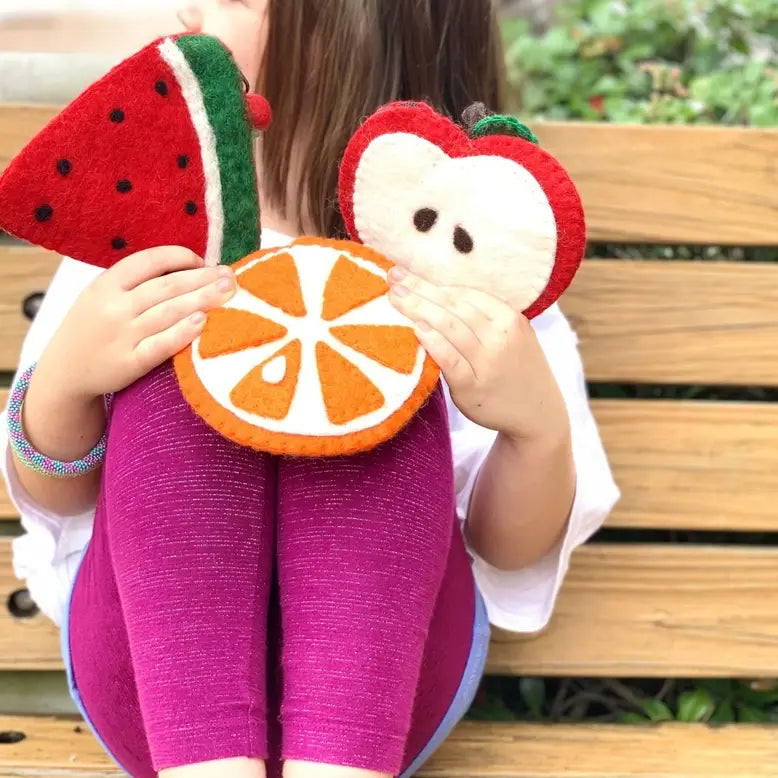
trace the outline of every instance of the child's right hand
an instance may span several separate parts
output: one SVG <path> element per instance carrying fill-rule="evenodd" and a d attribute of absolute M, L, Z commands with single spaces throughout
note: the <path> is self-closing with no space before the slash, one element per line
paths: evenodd
<path fill-rule="evenodd" d="M 123 389 L 189 345 L 201 332 L 208 312 L 230 299 L 235 291 L 234 273 L 228 266 L 205 267 L 202 259 L 190 251 L 180 247 L 160 247 L 130 255 L 100 275 L 77 299 L 41 358 L 38 368 L 52 378 L 55 374 L 60 393 L 73 398 L 90 399 Z"/>

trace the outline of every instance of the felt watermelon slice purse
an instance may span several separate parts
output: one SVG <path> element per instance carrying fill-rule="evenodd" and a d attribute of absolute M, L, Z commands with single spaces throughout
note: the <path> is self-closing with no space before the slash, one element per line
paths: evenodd
<path fill-rule="evenodd" d="M 303 238 L 284 248 L 260 251 L 259 204 L 250 132 L 268 125 L 271 111 L 261 96 L 245 94 L 244 81 L 230 54 L 217 40 L 203 35 L 180 35 L 159 40 L 114 69 L 55 118 L 19 155 L 0 179 L 0 229 L 41 246 L 106 269 L 131 253 L 161 245 L 182 245 L 205 257 L 207 264 L 232 264 L 239 290 L 227 304 L 211 313 L 200 337 L 173 360 L 182 391 L 192 408 L 217 431 L 236 442 L 272 453 L 302 456 L 342 455 L 367 450 L 392 437 L 407 423 L 436 387 L 440 372 L 416 339 L 411 323 L 389 304 L 387 273 L 395 260 L 437 284 L 473 286 L 499 296 L 531 317 L 553 304 L 571 281 L 583 256 L 585 229 L 580 198 L 563 168 L 510 119 L 490 117 L 468 133 L 424 104 L 400 103 L 385 107 L 364 123 L 347 147 L 341 169 L 340 204 L 353 241 Z"/>

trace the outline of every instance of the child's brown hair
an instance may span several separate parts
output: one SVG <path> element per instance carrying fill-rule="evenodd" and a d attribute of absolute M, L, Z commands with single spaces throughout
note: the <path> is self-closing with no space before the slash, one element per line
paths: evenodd
<path fill-rule="evenodd" d="M 274 110 L 274 121 L 263 142 L 263 191 L 272 203 L 286 212 L 288 181 L 305 201 L 298 211 L 306 212 L 317 234 L 340 237 L 345 230 L 337 204 L 338 165 L 345 146 L 361 121 L 387 102 L 395 100 L 425 100 L 457 121 L 467 106 L 479 100 L 496 110 L 502 109 L 503 54 L 494 0 L 269 0 L 269 37 L 263 89 Z M 292 168 L 292 147 L 297 143 L 299 169 Z M 308 119 L 302 128 L 301 117 Z"/>

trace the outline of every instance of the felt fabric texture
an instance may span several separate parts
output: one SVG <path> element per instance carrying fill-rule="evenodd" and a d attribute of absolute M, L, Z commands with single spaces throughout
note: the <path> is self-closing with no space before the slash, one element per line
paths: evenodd
<path fill-rule="evenodd" d="M 214 134 L 219 176 L 221 183 L 221 207 L 224 219 L 223 240 L 220 253 L 221 264 L 232 264 L 260 247 L 260 221 L 258 191 L 252 144 L 251 117 L 242 91 L 243 78 L 236 64 L 225 48 L 215 38 L 201 35 L 184 35 L 176 39 L 176 44 L 185 56 L 200 87 L 208 122 Z"/>
<path fill-rule="evenodd" d="M 241 755 L 270 756 L 268 776 L 278 776 L 281 753 L 332 763 L 364 760 L 364 767 L 406 768 L 429 742 L 453 700 L 473 644 L 474 585 L 461 533 L 453 515 L 446 420 L 439 393 L 393 442 L 367 455 L 339 462 L 276 461 L 230 444 L 192 415 L 180 396 L 169 367 L 162 367 L 117 398 L 109 432 L 110 446 L 93 535 L 76 578 L 69 611 L 67 645 L 75 688 L 91 724 L 120 765 L 136 778 L 152 778 L 161 767 Z M 277 481 L 284 484 L 278 507 L 281 585 L 274 583 L 269 549 L 275 549 L 276 503 L 272 498 Z M 337 732 L 333 729 L 332 704 L 341 700 Z M 345 468 L 354 475 L 346 489 L 340 472 Z M 397 494 L 413 495 L 411 509 Z M 385 548 L 394 549 L 388 565 Z"/>
<path fill-rule="evenodd" d="M 537 144 L 539 143 L 537 136 L 525 125 L 518 121 L 515 117 L 502 115 L 489 115 L 475 123 L 469 134 L 474 138 L 484 137 L 488 135 L 503 135 L 520 137 L 530 142 Z"/>
<path fill-rule="evenodd" d="M 235 264 L 238 292 L 224 307 L 210 314 L 201 337 L 173 360 L 183 394 L 198 415 L 219 432 L 235 442 L 275 454 L 307 457 L 338 456 L 367 450 L 391 438 L 406 425 L 435 389 L 440 371 L 421 346 L 410 322 L 389 303 L 387 278 L 390 262 L 367 247 L 353 242 L 306 238 L 280 249 L 257 252 Z"/>
<path fill-rule="evenodd" d="M 258 247 L 258 209 L 248 113 L 244 103 L 241 75 L 229 52 L 216 39 L 200 35 L 181 35 L 156 41 L 109 72 L 58 115 L 15 158 L 0 179 L 0 228 L 19 238 L 91 264 L 108 267 L 133 252 L 161 245 L 182 245 L 205 257 L 210 264 L 233 261 Z"/>
<path fill-rule="evenodd" d="M 435 283 L 475 287 L 501 298 L 531 319 L 553 304 L 569 286 L 583 258 L 586 236 L 583 206 L 572 180 L 557 160 L 530 140 L 517 136 L 512 124 L 505 129 L 513 134 L 489 134 L 475 138 L 425 104 L 395 103 L 380 109 L 359 128 L 346 149 L 340 169 L 340 204 L 350 235 Z M 389 206 L 386 192 L 391 192 L 392 202 Z"/>

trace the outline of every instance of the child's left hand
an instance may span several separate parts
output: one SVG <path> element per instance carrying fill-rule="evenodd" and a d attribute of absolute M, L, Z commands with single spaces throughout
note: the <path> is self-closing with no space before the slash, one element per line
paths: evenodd
<path fill-rule="evenodd" d="M 500 300 L 486 293 L 469 288 L 436 286 L 398 266 L 389 271 L 390 299 L 397 309 L 415 323 L 418 339 L 439 366 L 447 382 L 454 402 L 462 413 L 476 423 L 516 438 L 548 439 L 568 435 L 569 421 L 564 400 L 532 327 L 527 319 Z"/>

